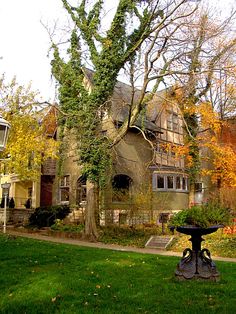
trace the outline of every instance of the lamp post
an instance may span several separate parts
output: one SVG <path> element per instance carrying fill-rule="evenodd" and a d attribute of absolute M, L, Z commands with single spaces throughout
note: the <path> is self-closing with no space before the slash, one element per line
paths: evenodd
<path fill-rule="evenodd" d="M 10 126 L 10 123 L 6 120 L 0 115 L 0 152 L 4 150 L 6 146 L 7 143 Z M 5 234 L 6 230 L 6 225 L 7 217 L 6 213 L 7 205 L 7 197 L 10 186 L 10 183 L 3 183 L 5 184 L 1 184 L 1 186 L 4 192 L 3 191 L 4 197 L 4 208 L 3 227 L 3 231 Z"/>

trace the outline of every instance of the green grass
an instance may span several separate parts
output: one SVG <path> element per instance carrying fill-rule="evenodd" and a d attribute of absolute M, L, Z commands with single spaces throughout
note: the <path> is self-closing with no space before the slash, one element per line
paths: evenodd
<path fill-rule="evenodd" d="M 1 257 L 0 262 L 1 277 L 0 282 L 0 313 L 31 313 L 123 313 L 192 313 L 236 313 L 236 263 L 217 262 L 218 269 L 221 273 L 221 279 L 220 283 L 208 282 L 199 282 L 193 281 L 179 282 L 174 279 L 174 271 L 179 258 L 154 255 L 131 253 L 81 247 L 69 245 L 51 243 L 23 238 L 8 237 L 1 235 L 0 240 Z"/>

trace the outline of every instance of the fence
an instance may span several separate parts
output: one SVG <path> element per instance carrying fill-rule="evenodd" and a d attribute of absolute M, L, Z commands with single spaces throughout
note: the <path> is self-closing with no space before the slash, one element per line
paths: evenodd
<path fill-rule="evenodd" d="M 121 210 L 117 209 L 111 210 L 106 209 L 106 210 L 101 211 L 100 216 L 100 224 L 104 226 L 111 225 L 131 225 L 129 226 L 148 224 L 159 224 L 160 222 L 160 216 L 162 213 L 158 210 Z M 168 217 L 170 213 L 166 213 Z"/>

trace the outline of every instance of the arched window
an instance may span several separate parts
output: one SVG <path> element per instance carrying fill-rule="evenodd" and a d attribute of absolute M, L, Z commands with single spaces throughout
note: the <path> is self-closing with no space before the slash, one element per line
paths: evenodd
<path fill-rule="evenodd" d="M 81 206 L 86 204 L 87 196 L 86 178 L 85 176 L 81 176 L 77 181 L 76 194 L 76 203 Z"/>
<path fill-rule="evenodd" d="M 131 193 L 132 180 L 129 176 L 122 174 L 118 175 L 115 175 L 112 182 L 112 201 L 115 202 L 124 202 L 129 200 L 130 199 Z"/>

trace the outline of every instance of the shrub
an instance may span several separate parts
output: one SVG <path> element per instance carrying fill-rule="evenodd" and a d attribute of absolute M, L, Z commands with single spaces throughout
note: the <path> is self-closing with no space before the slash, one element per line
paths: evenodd
<path fill-rule="evenodd" d="M 11 209 L 15 208 L 15 202 L 12 196 L 11 199 L 9 201 L 9 208 L 13 208 Z"/>
<path fill-rule="evenodd" d="M 162 231 L 158 226 L 146 227 L 143 225 L 139 225 L 141 226 L 121 226 L 123 227 L 115 226 L 111 226 L 101 227 L 101 233 L 99 239 L 100 242 L 106 243 L 123 245 L 127 245 L 140 247 L 144 247 L 150 236 L 156 235 L 160 235 Z"/>
<path fill-rule="evenodd" d="M 3 208 L 5 207 L 5 197 L 2 197 L 0 207 Z M 7 196 L 6 204 L 8 208 L 9 202 L 9 197 Z"/>
<path fill-rule="evenodd" d="M 39 228 L 45 227 L 49 227 L 55 223 L 56 219 L 63 219 L 69 214 L 70 210 L 69 206 L 65 205 L 55 205 L 57 206 L 52 206 L 40 207 L 36 208 L 29 218 L 29 225 L 31 226 L 35 226 Z"/>
<path fill-rule="evenodd" d="M 24 205 L 26 209 L 30 209 L 31 207 L 31 199 L 28 198 L 25 203 Z"/>
<path fill-rule="evenodd" d="M 78 225 L 74 225 L 64 224 L 62 220 L 58 219 L 57 218 L 55 222 L 52 226 L 51 224 L 51 230 L 66 232 L 72 232 L 79 233 L 84 229 L 84 225 L 82 224 Z"/>
<path fill-rule="evenodd" d="M 225 225 L 229 224 L 231 218 L 231 214 L 229 209 L 220 205 L 219 203 L 213 201 L 200 206 L 194 206 L 188 209 L 184 209 L 173 216 L 170 220 L 169 225 L 175 227 L 189 225 L 193 225 L 199 227 L 206 228 L 213 225 Z"/>

